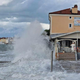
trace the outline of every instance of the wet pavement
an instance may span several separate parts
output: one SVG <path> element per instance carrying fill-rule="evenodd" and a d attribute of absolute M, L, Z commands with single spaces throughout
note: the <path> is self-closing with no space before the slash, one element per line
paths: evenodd
<path fill-rule="evenodd" d="M 64 71 L 68 73 L 80 73 L 80 61 L 66 61 L 60 60 L 62 61 L 56 61 L 56 63 L 53 68 L 53 70 L 58 71 L 63 71 L 64 73 Z"/>

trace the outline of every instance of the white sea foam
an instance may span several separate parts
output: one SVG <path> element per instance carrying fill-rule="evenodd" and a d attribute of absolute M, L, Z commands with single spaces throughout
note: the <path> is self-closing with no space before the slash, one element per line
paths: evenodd
<path fill-rule="evenodd" d="M 80 78 L 80 74 L 78 73 L 67 73 L 63 67 L 61 66 L 62 65 L 57 62 L 59 61 L 54 61 L 53 64 L 54 65 L 53 72 L 50 72 L 50 66 L 51 62 L 50 60 L 51 50 L 49 49 L 47 43 L 48 45 L 48 40 L 46 45 L 46 43 L 43 36 L 41 35 L 43 31 L 39 22 L 35 21 L 36 22 L 32 22 L 25 32 L 23 32 L 23 34 L 20 39 L 16 40 L 16 42 L 14 46 L 14 49 L 13 54 L 15 55 L 14 59 L 11 64 L 11 65 L 3 67 L 0 67 L 0 79 L 3 80 L 72 80 L 70 79 L 75 80 L 79 80 Z M 65 67 L 67 64 L 66 62 Z M 71 63 L 73 63 L 72 61 Z"/>
<path fill-rule="evenodd" d="M 13 53 L 15 56 L 14 60 L 11 62 L 15 62 L 21 59 L 22 59 L 26 58 L 27 60 L 40 59 L 50 58 L 50 53 L 51 53 L 49 48 L 48 47 L 48 43 L 47 45 L 45 39 L 43 35 L 41 35 L 43 31 L 43 30 L 39 22 L 37 21 L 34 22 L 33 21 L 23 33 L 20 39 L 16 40 L 16 42 L 14 46 L 14 52 Z"/>

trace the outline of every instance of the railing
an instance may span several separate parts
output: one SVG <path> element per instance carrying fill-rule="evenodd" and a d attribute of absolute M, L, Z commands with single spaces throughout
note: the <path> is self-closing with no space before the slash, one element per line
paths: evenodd
<path fill-rule="evenodd" d="M 63 52 L 63 51 L 67 53 L 71 52 L 71 48 L 67 47 L 60 47 L 62 48 L 58 49 L 58 52 Z"/>

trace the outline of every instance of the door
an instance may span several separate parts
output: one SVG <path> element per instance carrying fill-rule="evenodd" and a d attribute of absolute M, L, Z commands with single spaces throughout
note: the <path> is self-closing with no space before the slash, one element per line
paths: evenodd
<path fill-rule="evenodd" d="M 80 58 L 80 39 L 78 39 L 78 43 L 77 52 L 77 57 L 79 61 Z"/>

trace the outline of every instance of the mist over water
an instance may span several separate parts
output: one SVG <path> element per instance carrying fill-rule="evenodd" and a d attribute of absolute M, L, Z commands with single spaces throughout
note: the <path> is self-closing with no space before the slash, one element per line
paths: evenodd
<path fill-rule="evenodd" d="M 48 46 L 48 43 L 46 44 L 45 36 L 41 34 L 43 33 L 43 31 L 42 27 L 38 21 L 35 21 L 31 23 L 26 29 L 21 36 L 20 39 L 17 39 L 14 46 L 14 50 L 13 53 L 15 56 L 14 60 L 11 62 L 15 62 L 22 59 L 33 60 L 48 59 L 50 59 L 51 51 Z"/>
<path fill-rule="evenodd" d="M 23 35 L 22 33 L 19 39 L 15 39 L 14 49 L 10 48 L 9 49 L 10 45 L 7 45 L 8 46 L 7 49 L 5 45 L 5 48 L 3 51 L 2 47 L 0 47 L 0 50 L 1 48 L 3 52 L 7 50 L 10 50 L 4 53 L 5 54 L 1 53 L 3 54 L 0 53 L 0 59 L 1 57 L 0 61 L 3 60 L 8 61 L 8 60 L 13 62 L 10 63 L 0 63 L 0 80 L 72 80 L 70 79 L 75 80 L 79 80 L 80 78 L 80 73 L 75 73 L 79 71 L 80 72 L 79 68 L 80 64 L 79 65 L 80 61 L 79 62 L 73 61 L 74 62 L 70 61 L 54 61 L 53 64 L 53 72 L 50 72 L 51 62 L 50 58 L 51 54 L 51 49 L 48 47 L 51 47 L 47 44 L 49 44 L 49 38 L 43 35 L 42 36 L 43 31 L 42 27 L 38 21 L 35 21 L 33 22 L 28 26 L 27 27 L 23 33 Z M 67 73 L 67 71 L 71 71 L 73 73 Z M 3 45 L 0 46 L 3 46 L 4 47 Z M 55 51 L 53 52 L 55 53 Z M 53 55 L 55 56 L 55 54 Z"/>

